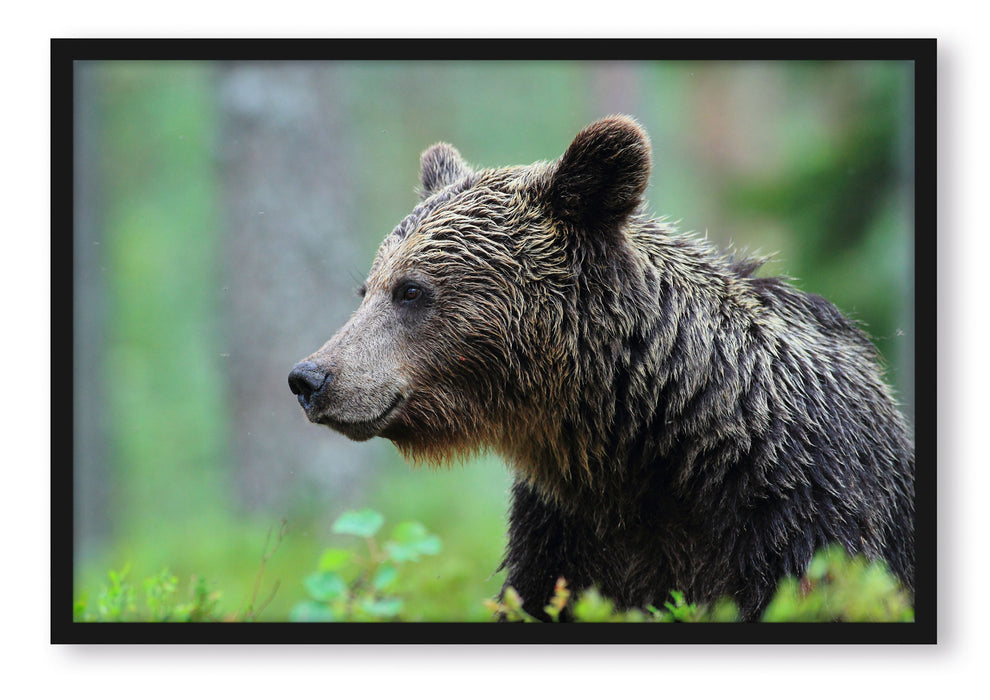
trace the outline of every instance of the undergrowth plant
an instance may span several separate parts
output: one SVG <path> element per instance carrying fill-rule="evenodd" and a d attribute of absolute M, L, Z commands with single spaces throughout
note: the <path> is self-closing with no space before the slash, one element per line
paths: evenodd
<path fill-rule="evenodd" d="M 205 578 L 201 576 L 194 577 L 189 585 L 188 598 L 183 601 L 177 600 L 178 579 L 166 568 L 158 574 L 145 578 L 140 587 L 144 594 L 140 597 L 135 587 L 127 579 L 129 566 L 125 566 L 120 571 L 112 570 L 108 571 L 108 582 L 98 593 L 94 602 L 90 605 L 86 592 L 74 602 L 73 620 L 77 622 L 198 622 L 219 620 L 218 604 L 222 594 L 218 591 L 211 591 Z"/>
<path fill-rule="evenodd" d="M 915 619 L 910 595 L 881 561 L 868 561 L 864 555 L 851 556 L 840 546 L 836 545 L 817 551 L 802 578 L 790 577 L 783 579 L 760 622 L 910 622 Z M 737 622 L 739 617 L 736 605 L 728 597 L 710 605 L 689 604 L 681 592 L 673 590 L 662 609 L 649 605 L 646 610 L 617 610 L 613 602 L 602 596 L 596 588 L 590 588 L 576 597 L 570 610 L 575 622 Z M 537 621 L 522 608 L 523 601 L 514 589 L 508 587 L 501 602 L 486 600 L 486 605 L 492 612 L 508 621 Z M 554 598 L 543 610 L 553 621 L 558 620 L 572 595 L 562 577 L 556 582 Z"/>
<path fill-rule="evenodd" d="M 871 561 L 861 554 L 852 557 L 838 544 L 818 551 L 802 578 L 788 577 L 781 582 L 761 621 L 766 622 L 911 622 L 915 619 L 911 596 L 881 561 Z"/>
<path fill-rule="evenodd" d="M 270 529 L 266 540 L 261 562 L 250 599 L 243 608 L 235 612 L 223 614 L 219 608 L 222 592 L 212 590 L 204 576 L 194 576 L 190 582 L 186 599 L 177 599 L 179 579 L 166 568 L 159 573 L 145 578 L 139 586 L 144 595 L 139 595 L 134 585 L 128 582 L 129 566 L 125 565 L 121 570 L 109 570 L 108 581 L 98 593 L 94 602 L 90 603 L 86 591 L 73 603 L 73 618 L 74 622 L 254 622 L 278 591 L 280 581 L 276 581 L 270 594 L 259 604 L 257 600 L 267 563 L 274 554 L 287 532 L 287 522 L 283 519 L 274 543 L 269 547 L 273 533 Z"/>
<path fill-rule="evenodd" d="M 374 510 L 348 511 L 335 520 L 331 531 L 352 540 L 353 546 L 325 549 L 318 558 L 316 570 L 302 581 L 307 597 L 291 609 L 291 622 L 335 622 L 400 621 L 407 618 L 404 597 L 410 588 L 402 575 L 405 566 L 441 552 L 441 540 L 418 522 L 401 522 L 390 530 L 387 537 L 380 536 L 386 518 Z M 803 576 L 783 579 L 762 618 L 761 622 L 910 622 L 915 619 L 910 595 L 882 562 L 867 560 L 863 555 L 851 556 L 838 544 L 818 551 Z M 193 576 L 181 592 L 178 578 L 166 568 L 135 585 L 128 580 L 129 567 L 108 571 L 107 582 L 91 601 L 85 591 L 73 604 L 73 620 L 79 622 L 248 622 L 255 621 L 280 589 L 278 580 L 259 603 L 266 566 L 287 533 L 284 519 L 273 543 L 270 529 L 249 601 L 238 610 L 227 613 L 220 611 L 221 592 L 212 590 L 204 576 Z M 561 577 L 544 612 L 554 622 L 564 617 L 579 622 L 733 622 L 739 619 L 736 606 L 728 597 L 708 606 L 689 602 L 681 592 L 673 590 L 660 607 L 649 606 L 644 610 L 620 610 L 595 588 L 575 593 Z M 513 588 L 507 588 L 501 601 L 483 601 L 495 620 L 537 621 L 523 609 L 523 600 Z"/>
<path fill-rule="evenodd" d="M 399 619 L 404 610 L 404 600 L 396 593 L 401 568 L 408 563 L 418 561 L 422 555 L 436 555 L 441 549 L 440 539 L 418 522 L 404 522 L 396 525 L 382 545 L 376 538 L 386 520 L 379 512 L 367 510 L 345 512 L 332 526 L 333 533 L 361 538 L 367 551 L 361 554 L 353 549 L 333 548 L 325 550 L 319 558 L 316 571 L 303 581 L 309 599 L 297 604 L 290 614 L 290 620 L 299 622 L 386 621 Z"/>

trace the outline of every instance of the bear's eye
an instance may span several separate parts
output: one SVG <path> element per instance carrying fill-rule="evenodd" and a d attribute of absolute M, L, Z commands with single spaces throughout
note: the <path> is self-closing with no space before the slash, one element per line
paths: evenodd
<path fill-rule="evenodd" d="M 395 300 L 400 303 L 407 304 L 413 304 L 420 301 L 425 295 L 425 289 L 422 284 L 410 281 L 406 281 L 397 286 L 395 292 Z"/>

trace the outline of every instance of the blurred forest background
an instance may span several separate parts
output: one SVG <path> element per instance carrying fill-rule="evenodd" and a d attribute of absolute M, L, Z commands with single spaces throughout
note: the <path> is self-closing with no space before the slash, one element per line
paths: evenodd
<path fill-rule="evenodd" d="M 384 439 L 359 444 L 307 423 L 285 381 L 291 366 L 330 337 L 359 303 L 355 295 L 379 243 L 415 204 L 419 152 L 436 141 L 449 141 L 476 167 L 500 166 L 557 158 L 580 128 L 608 113 L 633 114 L 651 134 L 655 161 L 648 197 L 651 210 L 724 245 L 777 256 L 762 274 L 787 274 L 862 322 L 883 353 L 906 412 L 913 419 L 913 73 L 911 63 L 857 62 L 206 62 L 77 62 L 75 71 L 74 392 L 75 591 L 96 590 L 108 569 L 128 565 L 138 581 L 167 567 L 183 582 L 200 573 L 223 594 L 223 608 L 236 609 L 250 597 L 269 531 L 285 519 L 289 531 L 265 569 L 265 586 L 282 585 L 261 619 L 282 620 L 305 594 L 301 582 L 333 538 L 329 525 L 345 509 L 371 507 L 393 522 L 417 519 L 442 538 L 443 551 L 410 573 L 419 594 L 407 603 L 408 619 L 487 620 L 483 600 L 498 593 L 510 474 L 491 456 L 446 471 L 413 470 Z"/>

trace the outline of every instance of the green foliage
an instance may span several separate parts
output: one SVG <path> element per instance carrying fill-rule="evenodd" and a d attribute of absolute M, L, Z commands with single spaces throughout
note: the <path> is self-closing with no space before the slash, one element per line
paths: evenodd
<path fill-rule="evenodd" d="M 882 562 L 868 560 L 862 555 L 851 557 L 838 545 L 819 551 L 813 559 L 803 577 L 799 579 L 790 577 L 782 581 L 762 620 L 766 622 L 910 622 L 915 620 L 910 596 L 890 573 Z"/>
<path fill-rule="evenodd" d="M 761 622 L 911 622 L 914 618 L 910 596 L 881 562 L 869 561 L 862 555 L 850 556 L 837 544 L 819 551 L 813 558 L 805 575 L 799 579 L 791 577 L 783 579 Z M 725 598 L 709 606 L 688 603 L 681 591 L 672 591 L 662 610 L 651 605 L 645 610 L 618 610 L 612 601 L 602 596 L 597 589 L 591 587 L 574 600 L 571 610 L 575 622 L 739 622 L 738 609 L 733 601 Z M 537 621 L 522 608 L 523 600 L 512 587 L 505 590 L 502 602 L 486 601 L 488 609 L 510 622 Z M 570 597 L 564 579 L 558 579 L 551 603 L 544 610 L 552 620 L 558 620 Z"/>
<path fill-rule="evenodd" d="M 107 576 L 108 582 L 97 595 L 95 610 L 89 606 L 86 591 L 73 604 L 73 620 L 77 622 L 162 622 L 255 621 L 277 592 L 279 585 L 277 580 L 270 594 L 260 605 L 256 602 L 267 563 L 274 554 L 286 534 L 287 524 L 283 519 L 274 544 L 269 549 L 272 533 L 270 529 L 249 601 L 243 610 L 222 617 L 218 607 L 221 593 L 211 589 L 204 576 L 193 576 L 189 586 L 188 601 L 182 602 L 176 599 L 179 579 L 166 568 L 159 573 L 145 578 L 141 586 L 144 596 L 139 606 L 134 587 L 126 579 L 130 568 L 127 564 L 120 571 L 110 570 Z"/>
<path fill-rule="evenodd" d="M 399 464 L 383 475 L 382 487 L 369 502 L 377 511 L 388 514 L 389 523 L 413 520 L 421 522 L 443 542 L 443 555 L 429 559 L 429 564 L 404 567 L 398 585 L 406 592 L 403 619 L 414 620 L 489 622 L 492 616 L 482 602 L 501 587 L 506 572 L 495 572 L 504 552 L 505 536 L 505 503 L 503 498 L 493 498 L 491 494 L 506 494 L 511 487 L 511 475 L 499 458 L 485 455 L 452 469 L 442 469 L 425 473 Z M 306 565 L 311 566 L 312 554 Z"/>
<path fill-rule="evenodd" d="M 671 600 L 664 603 L 664 610 L 649 605 L 645 611 L 637 609 L 619 610 L 611 600 L 601 595 L 597 588 L 592 587 L 580 594 L 573 603 L 571 613 L 574 622 L 731 622 L 739 620 L 736 605 L 730 600 L 721 601 L 710 607 L 687 603 L 682 593 L 671 591 Z M 502 602 L 486 601 L 486 605 L 492 612 L 510 622 L 538 622 L 522 608 L 523 601 L 515 590 L 510 587 L 505 590 Z M 552 621 L 558 621 L 571 595 L 563 579 L 558 579 L 552 601 L 543 609 Z"/>
<path fill-rule="evenodd" d="M 350 548 L 328 548 L 318 556 L 317 569 L 301 581 L 308 598 L 293 606 L 289 619 L 297 622 L 398 621 L 413 619 L 407 607 L 405 596 L 424 593 L 406 574 L 405 565 L 441 552 L 441 540 L 418 522 L 403 522 L 394 527 L 382 546 L 376 538 L 385 523 L 384 517 L 374 510 L 345 512 L 332 526 L 335 533 L 363 539 L 366 553 Z M 863 555 L 850 556 L 838 545 L 823 549 L 814 556 L 804 576 L 783 578 L 761 622 L 911 622 L 914 618 L 910 595 L 881 562 L 867 560 Z M 128 582 L 129 567 L 110 571 L 92 606 L 84 592 L 74 603 L 73 620 L 80 622 L 149 622 L 255 621 L 278 591 L 278 581 L 262 604 L 256 604 L 265 568 L 287 531 L 284 522 L 272 547 L 267 541 L 249 603 L 236 613 L 222 614 L 218 608 L 221 592 L 212 590 L 203 576 L 192 577 L 185 600 L 178 600 L 179 579 L 167 569 L 144 579 L 139 588 Z M 646 610 L 620 610 L 594 587 L 574 596 L 562 577 L 556 583 L 552 599 L 543 610 L 553 622 L 561 619 L 566 608 L 576 622 L 735 622 L 740 619 L 736 605 L 727 598 L 707 606 L 689 602 L 680 591 L 672 591 L 662 607 L 648 606 Z M 523 608 L 523 599 L 509 586 L 500 602 L 485 600 L 490 620 L 501 618 L 510 622 L 536 622 Z"/>
<path fill-rule="evenodd" d="M 385 517 L 371 509 L 347 512 L 340 516 L 331 528 L 335 534 L 364 538 L 367 554 L 352 549 L 332 548 L 325 550 L 318 559 L 317 570 L 306 577 L 302 583 L 309 599 L 297 604 L 290 614 L 290 620 L 298 622 L 379 621 L 396 621 L 405 613 L 405 603 L 400 594 L 400 568 L 406 563 L 419 561 L 421 556 L 438 554 L 441 549 L 440 539 L 418 522 L 402 522 L 393 528 L 388 539 L 380 546 L 375 537 L 384 525 Z"/>
<path fill-rule="evenodd" d="M 384 523 L 384 517 L 379 513 L 369 509 L 358 511 L 345 512 L 333 525 L 332 531 L 339 534 L 348 534 L 366 538 L 373 537 Z"/>
<path fill-rule="evenodd" d="M 125 566 L 121 571 L 108 571 L 108 582 L 97 595 L 95 607 L 89 605 L 85 594 L 74 602 L 73 619 L 77 622 L 190 622 L 213 621 L 220 619 L 217 607 L 221 595 L 219 591 L 212 591 L 204 577 L 196 577 L 189 583 L 187 599 L 183 601 L 176 598 L 179 579 L 164 568 L 159 574 L 144 579 L 141 587 L 145 595 L 139 601 L 134 587 L 126 580 L 129 567 Z"/>
<path fill-rule="evenodd" d="M 125 581 L 128 569 L 127 565 L 119 572 L 111 570 L 108 574 L 109 584 L 100 594 L 97 600 L 97 612 L 101 618 L 111 621 L 120 621 L 128 613 L 133 612 L 135 608 L 133 587 Z"/>

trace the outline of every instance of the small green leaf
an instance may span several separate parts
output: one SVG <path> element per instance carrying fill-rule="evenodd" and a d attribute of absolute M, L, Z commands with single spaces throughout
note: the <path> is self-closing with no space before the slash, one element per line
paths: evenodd
<path fill-rule="evenodd" d="M 392 530 L 392 540 L 386 543 L 385 549 L 391 559 L 396 562 L 411 561 L 417 561 L 421 554 L 433 555 L 438 553 L 441 548 L 440 539 L 435 535 L 431 535 L 421 523 L 409 521 L 399 524 Z"/>
<path fill-rule="evenodd" d="M 395 598 L 377 599 L 366 599 L 362 601 L 360 606 L 363 612 L 378 618 L 393 618 L 399 615 L 403 609 L 403 600 Z"/>
<path fill-rule="evenodd" d="M 395 527 L 392 532 L 392 539 L 400 544 L 413 546 L 419 552 L 423 554 L 437 554 L 441 548 L 439 536 L 430 534 L 422 524 L 410 521 L 402 523 Z"/>
<path fill-rule="evenodd" d="M 422 554 L 433 555 L 440 553 L 442 547 L 440 538 L 436 535 L 430 535 L 418 542 L 418 549 Z"/>
<path fill-rule="evenodd" d="M 416 542 L 421 540 L 428 535 L 426 527 L 420 523 L 411 521 L 398 524 L 392 531 L 391 536 L 395 541 L 405 544 Z"/>
<path fill-rule="evenodd" d="M 358 511 L 348 511 L 341 515 L 332 527 L 333 532 L 340 534 L 347 534 L 365 537 L 371 537 L 375 535 L 384 523 L 384 517 L 378 512 L 368 509 Z"/>
<path fill-rule="evenodd" d="M 574 614 L 576 619 L 586 622 L 602 622 L 609 621 L 615 613 L 614 607 L 611 601 L 603 597 L 594 587 L 583 593 L 574 605 Z"/>
<path fill-rule="evenodd" d="M 290 622 L 333 622 L 338 620 L 338 616 L 326 605 L 312 601 L 303 601 L 294 606 L 291 611 L 289 616 Z"/>
<path fill-rule="evenodd" d="M 339 574 L 329 571 L 325 571 L 312 574 L 306 577 L 303 582 L 308 594 L 315 600 L 323 602 L 334 600 L 346 595 L 349 589 L 347 583 Z"/>
<path fill-rule="evenodd" d="M 377 590 L 384 590 L 394 583 L 397 578 L 398 574 L 397 568 L 390 563 L 386 562 L 379 566 L 372 580 L 372 586 Z"/>
<path fill-rule="evenodd" d="M 319 571 L 336 571 L 344 567 L 352 561 L 353 554 L 350 550 L 338 549 L 327 549 L 321 554 L 318 564 Z"/>
<path fill-rule="evenodd" d="M 416 547 L 397 543 L 392 541 L 386 543 L 384 548 L 389 560 L 398 563 L 413 561 L 418 561 L 419 553 Z"/>

